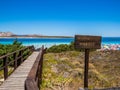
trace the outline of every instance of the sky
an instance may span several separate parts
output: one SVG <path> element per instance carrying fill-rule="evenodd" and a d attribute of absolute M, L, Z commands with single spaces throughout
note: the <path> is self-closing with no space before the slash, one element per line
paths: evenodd
<path fill-rule="evenodd" d="M 74 36 L 75 34 L 86 35 L 98 35 L 108 37 L 120 37 L 120 0 L 0 0 L 0 32 L 11 32 L 15 34 L 21 34 L 19 35 L 26 34 L 37 34 L 41 35 L 58 36 Z"/>

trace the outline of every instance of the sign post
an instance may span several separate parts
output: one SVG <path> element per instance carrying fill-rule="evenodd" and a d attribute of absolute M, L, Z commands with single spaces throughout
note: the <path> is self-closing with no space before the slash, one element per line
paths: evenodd
<path fill-rule="evenodd" d="M 97 49 L 101 48 L 101 36 L 96 36 L 82 35 L 75 35 L 75 49 L 84 49 L 85 51 L 85 58 L 84 73 L 84 88 L 88 88 L 88 77 L 89 63 L 89 53 L 90 49 Z"/>
<path fill-rule="evenodd" d="M 89 49 L 85 49 L 85 59 L 84 72 L 84 88 L 88 87 L 88 75 L 89 63 Z"/>

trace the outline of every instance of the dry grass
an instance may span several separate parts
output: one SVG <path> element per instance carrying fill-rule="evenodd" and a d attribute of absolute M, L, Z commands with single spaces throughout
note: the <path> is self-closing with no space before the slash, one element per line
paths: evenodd
<path fill-rule="evenodd" d="M 45 54 L 44 58 L 43 73 L 43 81 L 41 86 L 42 88 L 42 90 L 78 90 L 79 87 L 83 87 L 84 71 L 84 54 L 83 52 L 69 51 L 70 52 L 54 53 L 49 53 Z M 89 73 L 89 88 L 102 88 L 111 87 L 115 87 L 119 86 L 120 87 L 120 66 L 120 51 L 109 51 L 103 52 L 95 51 L 90 53 Z"/>

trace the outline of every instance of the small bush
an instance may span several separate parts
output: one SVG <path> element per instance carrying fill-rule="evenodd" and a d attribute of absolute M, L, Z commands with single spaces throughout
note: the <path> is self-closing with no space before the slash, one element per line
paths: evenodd
<path fill-rule="evenodd" d="M 19 43 L 17 39 L 12 43 L 14 44 L 10 44 L 4 45 L 0 44 L 0 56 L 2 56 L 15 51 L 17 50 L 21 50 L 20 49 L 25 47 L 25 45 L 24 47 L 20 41 Z M 27 50 L 23 52 L 23 58 L 26 59 L 30 52 L 31 51 Z M 12 61 L 14 59 L 13 55 L 12 55 L 8 57 L 8 62 Z M 1 58 L 0 63 L 0 67 L 4 66 L 3 65 L 3 60 Z M 17 55 L 19 54 L 18 52 Z M 12 64 L 11 63 L 11 65 L 12 65 Z"/>
<path fill-rule="evenodd" d="M 66 44 L 54 45 L 47 49 L 47 52 L 51 52 L 58 53 L 65 51 L 73 51 L 74 49 L 74 43 L 72 41 L 70 44 Z"/>
<path fill-rule="evenodd" d="M 84 52 L 86 50 L 84 49 L 75 49 L 74 42 L 69 43 L 71 44 L 66 44 L 54 45 L 47 49 L 47 52 L 58 53 L 66 51 L 77 51 Z M 97 49 L 90 49 L 90 51 L 95 51 Z"/>

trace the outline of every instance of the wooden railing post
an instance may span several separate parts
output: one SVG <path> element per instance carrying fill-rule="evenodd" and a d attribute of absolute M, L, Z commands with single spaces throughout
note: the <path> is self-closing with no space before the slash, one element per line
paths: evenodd
<path fill-rule="evenodd" d="M 19 66 L 21 64 L 21 51 L 19 51 L 18 59 L 19 58 L 17 62 L 17 66 Z M 20 57 L 20 58 L 19 57 Z"/>
<path fill-rule="evenodd" d="M 44 46 L 42 46 L 41 50 L 42 48 L 42 52 L 41 55 L 42 53 L 41 57 L 39 69 L 40 70 L 39 73 L 40 71 L 39 78 L 39 86 L 42 82 L 42 74 L 43 62 L 43 58 L 44 50 Z"/>
<path fill-rule="evenodd" d="M 23 61 L 23 50 L 21 50 L 20 55 L 21 57 L 22 55 L 21 60 L 21 61 L 20 65 Z"/>
<path fill-rule="evenodd" d="M 34 50 L 34 46 L 30 46 L 32 47 L 29 47 L 29 49 L 32 53 Z"/>
<path fill-rule="evenodd" d="M 32 53 L 35 49 L 33 45 L 31 48 L 32 50 L 31 49 Z"/>
<path fill-rule="evenodd" d="M 4 79 L 6 80 L 8 76 L 8 67 L 7 60 L 8 62 L 8 57 L 4 57 L 3 60 L 4 72 Z"/>
<path fill-rule="evenodd" d="M 17 53 L 14 53 L 13 58 L 14 56 L 14 71 L 17 67 Z"/>
<path fill-rule="evenodd" d="M 4 76 L 4 80 L 6 80 L 8 77 L 8 66 L 13 65 L 14 62 L 14 70 L 22 63 L 24 59 L 23 56 L 23 52 L 27 49 L 35 48 L 32 46 L 28 46 L 30 47 L 26 47 L 22 49 L 18 50 L 15 51 L 2 56 L 0 56 L 0 60 L 3 60 L 3 65 L 4 66 L 0 67 L 0 71 L 3 70 L 4 74 L 3 72 Z M 7 59 L 12 56 L 13 56 L 13 61 L 12 59 L 11 61 Z M 30 55 L 29 52 L 28 54 Z"/>

